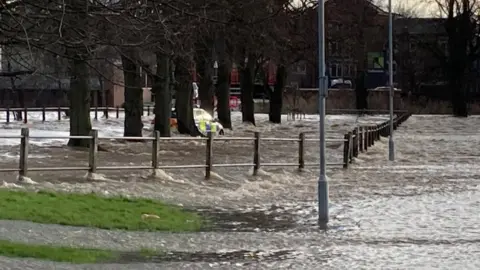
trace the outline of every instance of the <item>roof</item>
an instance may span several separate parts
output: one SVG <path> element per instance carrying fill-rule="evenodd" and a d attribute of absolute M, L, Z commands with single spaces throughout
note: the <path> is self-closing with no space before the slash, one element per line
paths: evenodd
<path fill-rule="evenodd" d="M 70 78 L 56 78 L 39 74 L 32 75 L 20 76 L 15 80 L 15 87 L 18 89 L 28 89 L 43 90 L 58 89 L 69 90 L 70 84 Z M 0 77 L 0 89 L 12 89 L 11 81 L 9 77 Z M 90 79 L 90 86 L 92 90 L 96 90 L 100 89 L 100 84 L 98 78 L 92 77 Z"/>
<path fill-rule="evenodd" d="M 410 34 L 445 34 L 445 26 L 444 28 L 445 19 L 441 18 L 396 18 L 394 21 L 394 31 L 399 34 L 406 31 Z"/>
<path fill-rule="evenodd" d="M 369 0 L 364 0 L 367 4 L 369 6 L 374 10 L 380 14 L 381 14 L 385 15 L 389 13 L 378 6 L 371 2 L 373 1 Z M 334 2 L 340 0 L 326 0 L 325 3 L 326 4 Z M 318 7 L 318 3 L 317 2 L 314 6 L 315 8 Z M 348 0 L 346 1 L 350 1 L 352 0 Z"/>

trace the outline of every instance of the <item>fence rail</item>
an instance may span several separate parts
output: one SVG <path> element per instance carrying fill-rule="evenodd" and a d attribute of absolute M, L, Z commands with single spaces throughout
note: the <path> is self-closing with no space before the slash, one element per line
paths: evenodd
<path fill-rule="evenodd" d="M 152 170 L 155 175 L 157 169 L 171 170 L 180 169 L 205 169 L 205 179 L 210 178 L 213 168 L 241 167 L 253 167 L 253 174 L 255 175 L 261 167 L 296 167 L 300 169 L 307 167 L 319 166 L 319 163 L 306 163 L 304 158 L 305 154 L 305 141 L 318 141 L 318 139 L 306 139 L 304 133 L 301 133 L 298 138 L 276 138 L 268 137 L 262 138 L 260 132 L 255 132 L 253 137 L 214 137 L 211 132 L 205 137 L 160 137 L 158 132 L 155 132 L 153 137 L 98 137 L 98 130 L 92 130 L 90 136 L 30 136 L 29 128 L 21 128 L 21 135 L 11 136 L 0 136 L 0 138 L 9 139 L 20 139 L 20 155 L 18 168 L 0 168 L 0 172 L 18 172 L 20 177 L 26 177 L 28 172 L 49 171 L 87 171 L 94 174 L 98 171 L 123 170 Z M 28 166 L 29 148 L 31 139 L 86 139 L 90 140 L 89 149 L 88 166 L 50 167 L 32 168 Z M 151 165 L 114 166 L 98 166 L 97 151 L 98 153 L 98 145 L 100 140 L 125 140 L 148 141 L 152 142 L 151 151 Z M 205 141 L 206 148 L 205 163 L 201 164 L 175 165 L 159 165 L 158 152 L 161 141 L 186 141 L 184 140 Z M 251 163 L 233 163 L 213 164 L 213 145 L 215 141 L 253 141 L 253 158 Z M 283 142 L 289 142 L 298 143 L 298 162 L 264 163 L 260 162 L 260 141 Z M 327 139 L 327 143 L 334 142 L 344 142 L 344 139 Z M 327 164 L 329 166 L 343 166 L 343 162 L 335 162 Z"/>
<path fill-rule="evenodd" d="M 69 110 L 69 107 L 55 107 L 13 108 L 8 107 L 6 108 L 0 108 L 0 112 L 6 112 L 6 124 L 11 122 L 10 116 L 12 112 L 23 112 L 24 115 L 23 120 L 24 124 L 28 122 L 28 112 L 42 112 L 42 121 L 45 122 L 46 120 L 46 112 L 56 112 L 58 121 L 62 120 L 62 112 Z M 118 106 L 116 107 L 90 107 L 91 112 L 94 112 L 94 120 L 98 120 L 98 115 L 100 111 L 103 115 L 108 120 L 111 116 L 110 114 L 112 111 L 117 119 L 120 117 L 120 112 L 124 112 L 126 110 Z M 367 110 L 345 109 L 329 109 L 326 113 L 339 114 L 360 114 L 358 113 L 367 114 L 387 114 L 390 112 L 387 110 Z M 143 110 L 141 114 L 149 116 L 154 114 L 154 106 L 146 105 Z M 408 111 L 401 110 L 395 110 L 394 112 L 397 114 L 404 114 Z"/>
<path fill-rule="evenodd" d="M 98 130 L 92 130 L 90 136 L 30 136 L 30 132 L 28 128 L 22 128 L 19 136 L 0 136 L 0 138 L 13 139 L 20 139 L 20 155 L 18 168 L 0 168 L 0 172 L 18 172 L 20 177 L 26 177 L 28 172 L 43 171 L 87 171 L 94 174 L 98 171 L 121 170 L 151 170 L 155 174 L 157 169 L 205 169 L 205 179 L 210 178 L 213 168 L 240 167 L 253 167 L 253 174 L 256 175 L 261 167 L 296 167 L 301 170 L 307 167 L 314 167 L 320 165 L 317 163 L 311 163 L 305 162 L 305 143 L 309 141 L 320 141 L 317 139 L 307 139 L 304 133 L 300 133 L 298 138 L 274 138 L 268 137 L 262 138 L 260 132 L 255 132 L 253 137 L 213 137 L 213 133 L 208 133 L 207 137 L 160 137 L 159 133 L 155 132 L 153 137 L 98 137 Z M 31 168 L 28 165 L 30 139 L 89 139 L 89 145 L 88 166 L 53 167 Z M 100 139 L 105 140 L 136 140 L 149 141 L 152 143 L 151 150 L 151 165 L 115 166 L 98 166 L 98 144 Z M 328 163 L 327 166 L 341 166 L 346 169 L 360 153 L 368 150 L 382 136 L 390 136 L 389 120 L 378 125 L 370 126 L 360 126 L 356 127 L 351 131 L 345 134 L 343 139 L 326 139 L 326 143 L 337 142 L 343 142 L 343 162 L 338 162 Z M 204 164 L 182 165 L 160 165 L 158 158 L 159 146 L 162 141 L 184 141 L 186 140 L 205 141 L 205 157 Z M 253 141 L 253 158 L 251 163 L 235 163 L 213 164 L 213 147 L 214 141 Z M 297 162 L 266 163 L 260 163 L 260 142 L 262 141 L 285 142 L 293 142 L 298 144 Z M 394 118 L 394 130 L 411 115 L 406 113 Z"/>
<path fill-rule="evenodd" d="M 386 137 L 390 136 L 390 120 L 374 126 L 360 126 L 356 127 L 351 131 L 344 134 L 343 163 L 343 167 L 346 168 L 353 162 L 354 158 L 358 157 L 360 153 L 365 152 L 372 146 L 382 137 Z M 412 115 L 409 113 L 404 113 L 396 116 L 393 120 L 393 126 L 395 130 Z"/>

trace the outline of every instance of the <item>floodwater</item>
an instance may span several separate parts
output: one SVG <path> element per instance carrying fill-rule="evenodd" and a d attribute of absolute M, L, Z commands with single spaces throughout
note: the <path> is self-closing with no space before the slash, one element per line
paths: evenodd
<path fill-rule="evenodd" d="M 313 167 L 299 174 L 294 168 L 263 168 L 262 175 L 254 177 L 245 172 L 233 171 L 234 176 L 220 169 L 212 181 L 203 181 L 191 172 L 169 172 L 155 180 L 143 177 L 128 181 L 106 172 L 105 179 L 92 182 L 65 179 L 53 180 L 39 174 L 31 177 L 39 186 L 71 191 L 117 193 L 160 198 L 198 208 L 219 219 L 217 231 L 194 234 L 141 234 L 133 236 L 128 240 L 147 239 L 143 244 L 150 248 L 168 247 L 176 252 L 164 262 L 139 260 L 134 254 L 125 257 L 121 264 L 89 266 L 81 269 L 347 269 L 480 269 L 480 190 L 478 182 L 480 178 L 479 117 L 460 119 L 447 116 L 433 116 L 413 115 L 395 132 L 396 162 L 388 162 L 388 139 L 384 138 L 360 156 L 348 170 L 329 168 L 328 175 L 330 183 L 331 215 L 330 230 L 321 232 L 317 227 L 316 186 L 318 171 Z M 312 138 L 318 130 L 315 117 L 309 115 L 306 119 L 275 127 L 266 124 L 258 126 L 271 138 L 275 135 L 297 137 L 299 130 L 311 133 Z M 337 137 L 358 123 L 381 121 L 386 117 L 357 118 L 352 116 L 328 116 L 329 137 Z M 269 160 L 295 160 L 297 147 L 283 144 L 278 147 L 264 146 L 272 154 L 264 154 Z M 84 240 L 78 238 L 75 242 L 96 246 L 94 242 L 103 233 L 84 230 Z M 341 146 L 334 143 L 327 151 L 329 160 L 341 157 Z M 186 143 L 176 149 L 192 154 L 195 150 L 202 151 L 201 145 Z M 317 145 L 313 144 L 306 152 L 309 162 L 316 162 Z M 40 145 L 37 154 L 55 157 L 65 149 L 45 151 Z M 255 128 L 240 126 L 233 135 L 251 133 Z M 230 145 L 238 155 L 249 156 L 240 151 L 241 145 Z M 76 269 L 63 264 L 55 264 L 56 269 Z M 33 265 L 32 261 L 17 261 L 15 265 Z M 4 154 L 16 146 L 12 144 L 3 146 Z M 13 164 L 2 158 L 1 166 Z M 63 229 L 54 228 L 56 233 L 62 235 Z M 9 261 L 2 259 L 2 265 L 8 265 Z"/>

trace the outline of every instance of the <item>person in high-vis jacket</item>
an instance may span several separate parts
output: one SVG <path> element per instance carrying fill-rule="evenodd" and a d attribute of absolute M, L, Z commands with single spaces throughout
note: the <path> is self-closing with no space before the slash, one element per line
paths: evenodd
<path fill-rule="evenodd" d="M 205 135 L 209 133 L 207 132 L 212 132 L 212 133 L 216 134 L 217 130 L 217 123 L 209 121 L 201 120 L 200 119 L 198 127 L 200 132 Z"/>

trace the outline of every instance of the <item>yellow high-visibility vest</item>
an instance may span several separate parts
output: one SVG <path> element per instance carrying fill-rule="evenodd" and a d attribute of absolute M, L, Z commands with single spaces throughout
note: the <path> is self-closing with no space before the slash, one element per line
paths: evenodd
<path fill-rule="evenodd" d="M 206 133 L 211 132 L 216 133 L 217 129 L 217 127 L 216 123 L 212 122 L 209 122 L 202 120 L 200 121 L 199 122 L 199 129 L 201 133 L 208 134 Z"/>
<path fill-rule="evenodd" d="M 205 133 L 207 132 L 206 122 L 202 120 L 200 121 L 199 122 L 199 128 L 200 132 Z"/>

